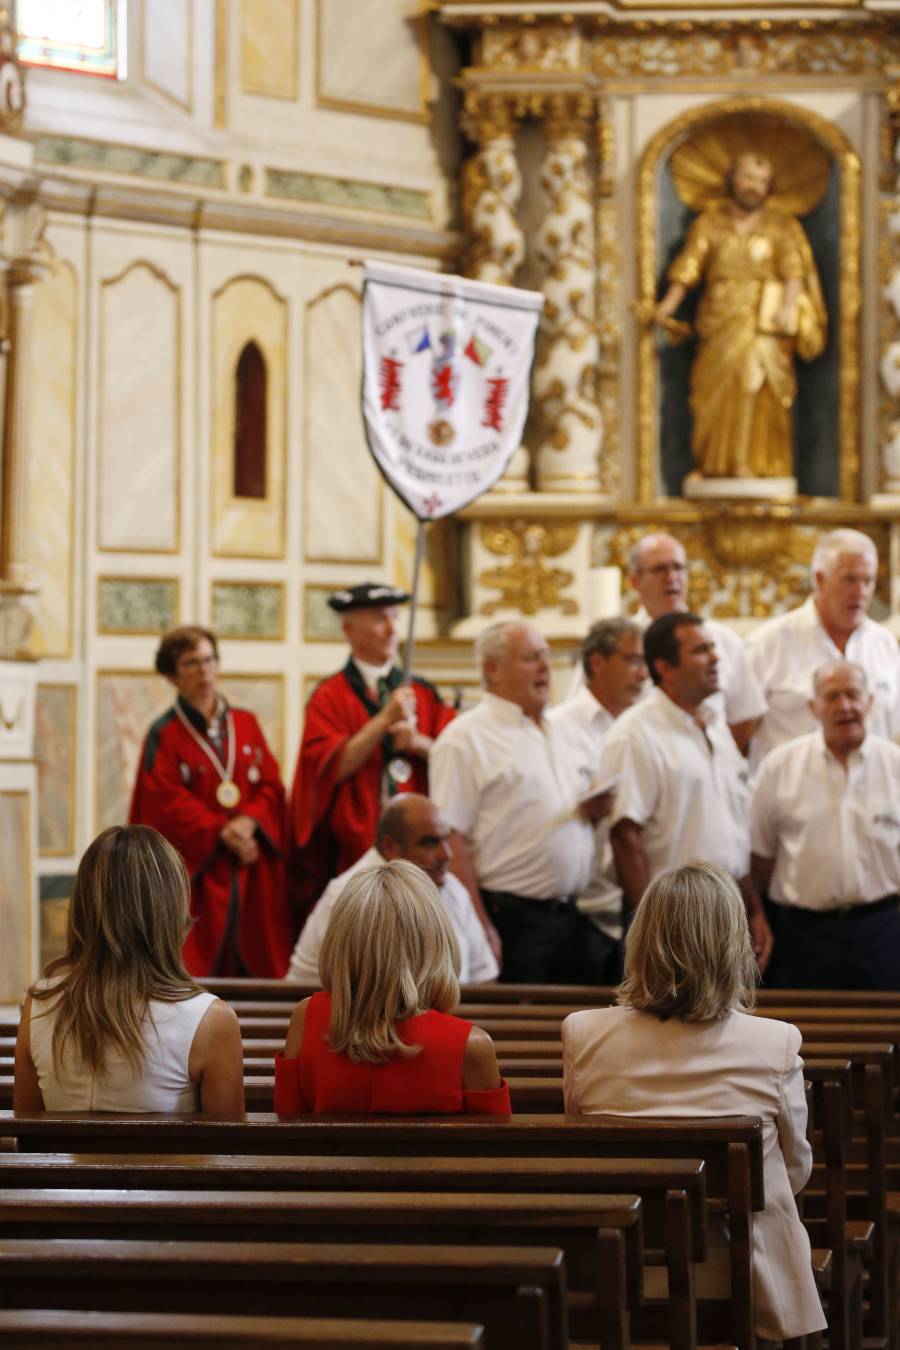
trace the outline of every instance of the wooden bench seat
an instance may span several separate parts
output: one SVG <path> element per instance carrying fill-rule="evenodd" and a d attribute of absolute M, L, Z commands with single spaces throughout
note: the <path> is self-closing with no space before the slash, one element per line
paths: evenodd
<path fill-rule="evenodd" d="M 114 1313 L 41 1310 L 0 1310 L 0 1343 L 10 1350 L 58 1350 L 84 1346 L 88 1350 L 294 1350 L 304 1346 L 314 1350 L 478 1350 L 485 1345 L 482 1326 L 476 1324 L 370 1320 L 364 1323 L 344 1319 L 173 1314 L 165 1313 Z"/>
<path fill-rule="evenodd" d="M 374 1318 L 428 1322 L 459 1321 L 484 1325 L 485 1350 L 568 1350 L 568 1318 L 564 1259 L 561 1250 L 550 1248 L 311 1244 L 219 1241 L 74 1239 L 41 1240 L 0 1238 L 0 1305 L 10 1308 L 40 1307 L 92 1311 L 151 1312 L 163 1305 L 171 1313 L 243 1313 L 252 1306 L 263 1324 L 270 1316 L 320 1318 L 340 1312 L 342 1319 L 358 1322 Z"/>

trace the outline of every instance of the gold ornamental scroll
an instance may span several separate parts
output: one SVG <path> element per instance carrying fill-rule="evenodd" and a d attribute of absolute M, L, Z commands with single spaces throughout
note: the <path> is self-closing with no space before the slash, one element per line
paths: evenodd
<path fill-rule="evenodd" d="M 650 141 L 642 157 L 638 177 L 638 294 L 641 307 L 651 307 L 655 302 L 659 267 L 657 243 L 657 187 L 660 168 L 669 163 L 678 196 L 693 210 L 700 211 L 725 199 L 727 171 L 736 156 L 749 151 L 764 155 L 773 163 L 775 188 L 768 202 L 789 215 L 811 211 L 825 191 L 832 161 L 840 172 L 841 261 L 837 337 L 841 358 L 839 401 L 840 489 L 842 500 L 855 500 L 859 482 L 859 395 L 858 356 L 860 195 L 858 159 L 841 131 L 822 117 L 806 109 L 774 99 L 746 98 L 718 102 L 688 111 L 668 124 Z M 648 326 L 638 334 L 637 499 L 645 502 L 654 499 L 656 478 L 658 373 L 654 332 Z"/>

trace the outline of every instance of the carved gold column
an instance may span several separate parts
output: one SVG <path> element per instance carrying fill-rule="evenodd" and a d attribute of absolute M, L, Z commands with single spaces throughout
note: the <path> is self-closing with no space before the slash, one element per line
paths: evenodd
<path fill-rule="evenodd" d="M 30 599 L 36 592 L 29 557 L 28 522 L 28 470 L 27 465 L 31 394 L 29 378 L 33 312 L 33 287 L 43 269 L 36 252 L 45 221 L 43 210 L 33 203 L 14 210 L 11 228 L 17 248 L 5 274 L 5 299 L 0 348 L 6 355 L 6 374 L 3 404 L 2 459 L 0 466 L 0 658 L 11 659 L 24 655 L 33 621 Z"/>
<path fill-rule="evenodd" d="M 880 269 L 885 282 L 881 328 L 882 350 L 880 365 L 882 380 L 893 404 L 886 427 L 882 425 L 881 499 L 900 499 L 900 163 L 897 156 L 900 151 L 900 87 L 887 91 L 883 132 L 881 185 L 891 193 L 884 198 L 880 221 L 879 257 Z M 886 180 L 889 174 L 891 182 L 889 188 Z"/>
<path fill-rule="evenodd" d="M 466 240 L 464 272 L 474 279 L 501 285 L 512 285 L 525 255 L 525 238 L 516 216 L 523 184 L 517 161 L 515 137 L 517 122 L 514 97 L 469 90 L 464 101 L 463 127 L 467 137 L 478 147 L 464 165 L 462 179 L 462 210 Z M 494 490 L 504 492 L 528 490 L 529 456 L 521 445 Z"/>
<path fill-rule="evenodd" d="M 601 491 L 600 460 L 602 427 L 596 389 L 599 345 L 595 311 L 596 261 L 593 196 L 588 168 L 588 135 L 594 100 L 586 93 L 549 94 L 542 105 L 547 147 L 539 177 L 548 205 L 535 239 L 535 252 L 545 271 L 542 288 L 546 297 L 541 348 L 534 373 L 534 402 L 541 421 L 542 434 L 537 453 L 538 489 L 572 492 Z"/>

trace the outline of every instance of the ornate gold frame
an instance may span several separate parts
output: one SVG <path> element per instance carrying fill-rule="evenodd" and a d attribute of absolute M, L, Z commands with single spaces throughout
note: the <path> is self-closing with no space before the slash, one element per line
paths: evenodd
<path fill-rule="evenodd" d="M 766 97 L 720 99 L 686 111 L 667 124 L 650 140 L 641 157 L 638 174 L 638 299 L 654 301 L 657 287 L 656 225 L 656 175 L 661 164 L 686 136 L 704 122 L 730 113 L 771 111 L 805 127 L 825 145 L 840 168 L 840 217 L 842 249 L 839 330 L 841 361 L 839 400 L 840 478 L 840 500 L 851 502 L 857 499 L 860 479 L 859 424 L 860 196 L 860 167 L 858 157 L 843 133 L 819 114 L 791 103 Z M 642 326 L 637 338 L 637 501 L 644 503 L 654 500 L 657 438 L 657 369 L 654 330 Z"/>

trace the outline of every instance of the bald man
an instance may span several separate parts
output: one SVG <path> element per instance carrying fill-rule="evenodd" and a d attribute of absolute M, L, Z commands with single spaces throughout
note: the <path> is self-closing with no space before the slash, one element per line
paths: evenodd
<path fill-rule="evenodd" d="M 351 867 L 332 881 L 316 904 L 302 931 L 291 958 L 287 979 L 311 985 L 319 985 L 318 961 L 320 950 L 335 903 L 350 879 L 364 868 L 399 859 L 414 863 L 426 873 L 435 884 L 458 942 L 461 961 L 459 976 L 461 983 L 479 983 L 495 979 L 499 968 L 467 889 L 448 869 L 451 853 L 449 842 L 451 831 L 448 822 L 431 800 L 421 794 L 407 793 L 395 797 L 383 810 L 378 823 L 375 844 Z"/>
<path fill-rule="evenodd" d="M 838 658 L 827 662 L 815 673 L 809 707 L 818 729 L 773 749 L 762 763 L 755 785 L 752 808 L 752 868 L 757 885 L 768 890 L 776 937 L 771 980 L 780 987 L 900 990 L 900 747 L 865 729 L 874 702 L 865 670 L 855 662 Z"/>
<path fill-rule="evenodd" d="M 528 623 L 502 622 L 487 627 L 475 645 L 485 692 L 480 703 L 448 726 L 435 741 L 430 760 L 431 793 L 454 829 L 452 867 L 474 896 L 480 895 L 503 943 L 502 979 L 517 982 L 602 983 L 616 945 L 578 910 L 576 900 L 587 891 L 595 868 L 593 823 L 610 809 L 611 798 L 595 794 L 600 756 L 584 737 L 574 742 L 544 716 L 550 689 L 549 646 L 540 631 Z"/>
<path fill-rule="evenodd" d="M 688 566 L 686 552 L 679 541 L 667 533 L 655 533 L 639 539 L 629 553 L 629 583 L 641 598 L 641 607 L 634 619 L 644 629 L 663 614 L 688 611 Z M 738 747 L 744 755 L 766 709 L 766 701 L 760 684 L 751 666 L 741 638 L 731 627 L 714 619 L 704 618 L 704 626 L 715 644 L 719 665 L 719 691 L 709 699 L 709 706 L 723 713 Z"/>

